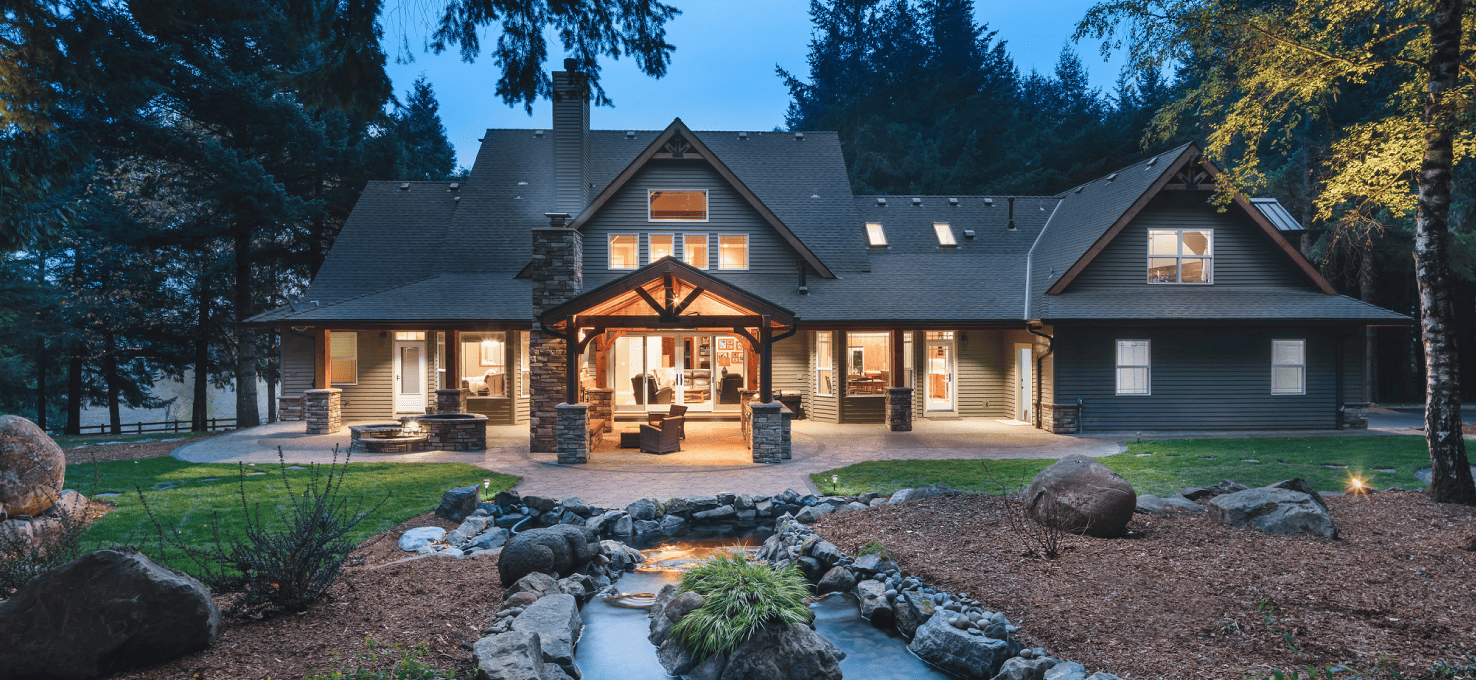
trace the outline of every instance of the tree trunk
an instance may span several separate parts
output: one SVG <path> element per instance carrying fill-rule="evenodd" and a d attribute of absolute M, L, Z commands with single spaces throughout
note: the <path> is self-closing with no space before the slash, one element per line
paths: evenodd
<path fill-rule="evenodd" d="M 211 293 L 208 280 L 201 278 L 195 347 L 193 391 L 191 430 L 197 432 L 205 431 L 207 427 L 208 409 L 209 344 L 210 340 L 209 329 Z"/>
<path fill-rule="evenodd" d="M 1359 279 L 1360 300 L 1373 304 L 1375 295 L 1374 248 L 1374 233 L 1370 230 L 1361 253 Z M 1364 361 L 1362 401 L 1372 403 L 1375 399 L 1375 375 L 1377 364 L 1375 360 L 1375 328 L 1364 327 Z"/>
<path fill-rule="evenodd" d="M 235 329 L 236 349 L 235 385 L 236 391 L 236 427 L 241 428 L 260 425 L 257 385 L 258 380 L 256 333 L 240 323 L 252 315 L 252 289 L 249 227 L 237 227 L 234 240 L 235 286 L 234 300 L 238 322 Z"/>
<path fill-rule="evenodd" d="M 110 432 L 116 435 L 121 433 L 121 418 L 119 402 L 119 395 L 121 390 L 120 377 L 118 373 L 116 336 L 112 332 L 108 332 L 105 337 L 106 347 L 106 353 L 104 359 L 104 369 L 109 417 Z"/>
<path fill-rule="evenodd" d="M 1421 314 L 1420 320 L 1426 364 L 1426 435 L 1432 462 L 1432 479 L 1428 493 L 1434 501 L 1476 504 L 1476 493 L 1462 435 L 1452 282 L 1449 264 L 1450 233 L 1448 223 L 1452 177 L 1455 118 L 1451 92 L 1457 84 L 1461 48 L 1462 0 L 1436 0 L 1430 23 L 1431 45 L 1428 92 L 1424 115 L 1424 151 L 1418 179 L 1418 205 L 1414 253 Z"/>
<path fill-rule="evenodd" d="M 37 408 L 35 424 L 44 431 L 47 429 L 47 412 L 49 408 L 47 396 L 48 387 L 47 382 L 47 368 L 48 361 L 46 341 L 43 333 L 36 332 L 38 356 L 36 384 L 36 398 Z M 45 286 L 46 256 L 44 252 L 37 251 L 37 286 Z M 40 316 L 45 312 L 38 312 L 36 321 L 40 322 L 44 319 Z"/>
<path fill-rule="evenodd" d="M 80 417 L 83 386 L 82 372 L 84 367 L 83 343 L 80 339 L 75 341 L 70 351 L 68 361 L 67 396 L 67 404 L 66 423 L 64 427 L 64 434 L 71 435 L 79 435 L 81 427 L 80 422 Z"/>
<path fill-rule="evenodd" d="M 280 347 L 276 331 L 267 330 L 268 343 L 267 366 L 264 377 L 266 386 L 267 422 L 276 422 L 278 419 L 276 395 L 280 369 L 280 364 L 278 360 Z"/>

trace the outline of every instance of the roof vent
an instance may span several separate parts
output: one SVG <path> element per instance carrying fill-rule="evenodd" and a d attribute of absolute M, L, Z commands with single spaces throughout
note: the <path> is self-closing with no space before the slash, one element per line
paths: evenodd
<path fill-rule="evenodd" d="M 1012 196 L 1007 199 L 1009 208 L 1007 230 L 1016 230 L 1014 218 L 1014 207 L 1015 197 Z"/>
<path fill-rule="evenodd" d="M 955 198 L 950 198 L 949 197 L 948 202 L 951 206 L 958 206 L 959 204 L 959 199 Z"/>
<path fill-rule="evenodd" d="M 919 197 L 914 197 L 910 200 L 914 206 L 920 206 L 922 203 L 922 199 Z"/>
<path fill-rule="evenodd" d="M 1145 168 L 1147 167 L 1151 167 L 1155 164 L 1158 159 L 1158 157 L 1156 156 L 1149 160 L 1145 166 Z"/>
<path fill-rule="evenodd" d="M 634 139 L 636 135 L 634 131 L 626 131 L 625 135 L 627 139 Z"/>
<path fill-rule="evenodd" d="M 1079 194 L 1084 190 L 1085 186 L 1086 185 L 1081 185 L 1083 186 L 1078 186 L 1074 191 L 1074 193 Z"/>
<path fill-rule="evenodd" d="M 453 202 L 457 203 L 461 200 L 461 196 L 457 196 L 453 197 Z"/>
<path fill-rule="evenodd" d="M 975 230 L 971 229 L 965 229 L 962 234 L 968 239 L 974 239 L 976 235 Z"/>
<path fill-rule="evenodd" d="M 995 201 L 991 198 L 984 198 L 983 201 L 985 205 L 989 207 L 993 207 Z"/>
<path fill-rule="evenodd" d="M 748 137 L 748 132 L 739 132 L 737 136 L 739 140 L 747 141 Z"/>
<path fill-rule="evenodd" d="M 459 191 L 459 183 L 454 182 L 449 184 L 448 191 Z"/>
<path fill-rule="evenodd" d="M 811 199 L 817 199 L 821 196 L 817 193 L 812 193 Z"/>
<path fill-rule="evenodd" d="M 1117 173 L 1113 173 L 1104 178 L 1109 182 L 1114 181 L 1117 177 Z"/>
<path fill-rule="evenodd" d="M 519 181 L 518 184 L 520 186 L 526 186 L 528 182 L 524 181 Z"/>
<path fill-rule="evenodd" d="M 796 141 L 804 141 L 804 132 L 797 132 L 793 135 Z"/>
<path fill-rule="evenodd" d="M 544 134 L 545 130 L 539 129 L 534 131 L 535 138 L 536 137 L 537 137 L 541 138 Z"/>
<path fill-rule="evenodd" d="M 885 207 L 887 204 L 887 200 L 884 198 L 876 198 L 876 202 L 879 207 Z"/>
<path fill-rule="evenodd" d="M 410 184 L 409 182 L 405 182 L 400 185 L 400 190 L 403 191 L 408 191 L 410 188 Z"/>

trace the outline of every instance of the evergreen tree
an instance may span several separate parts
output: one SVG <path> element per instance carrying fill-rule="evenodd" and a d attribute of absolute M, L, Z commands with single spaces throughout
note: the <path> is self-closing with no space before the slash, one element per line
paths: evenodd
<path fill-rule="evenodd" d="M 397 105 L 393 121 L 395 135 L 404 146 L 405 162 L 404 178 L 415 180 L 444 180 L 452 177 L 456 166 L 455 151 L 448 139 L 438 111 L 439 105 L 430 83 L 422 75 L 415 80 L 402 105 Z"/>

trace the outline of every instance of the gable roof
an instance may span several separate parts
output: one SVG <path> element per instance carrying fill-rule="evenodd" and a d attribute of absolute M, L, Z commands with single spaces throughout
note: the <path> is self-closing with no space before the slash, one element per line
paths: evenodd
<path fill-rule="evenodd" d="M 571 315 L 600 317 L 637 318 L 644 324 L 659 326 L 683 322 L 694 327 L 726 327 L 734 324 L 703 324 L 704 317 L 722 318 L 768 316 L 777 325 L 791 325 L 796 318 L 792 311 L 673 258 L 664 258 L 583 293 L 544 312 L 539 321 L 548 327 Z"/>

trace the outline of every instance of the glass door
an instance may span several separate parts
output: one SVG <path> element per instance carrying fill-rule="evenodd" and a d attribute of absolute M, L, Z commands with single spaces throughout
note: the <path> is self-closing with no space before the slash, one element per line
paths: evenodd
<path fill-rule="evenodd" d="M 687 406 L 690 411 L 712 411 L 714 384 L 713 376 L 714 348 L 714 336 L 703 334 L 682 334 L 677 337 L 680 353 L 681 376 L 677 376 L 682 388 L 679 403 Z"/>
<path fill-rule="evenodd" d="M 738 337 L 729 335 L 714 336 L 715 368 L 714 386 L 717 391 L 715 410 L 734 412 L 740 410 L 741 392 L 749 389 L 748 360 L 746 347 Z"/>
<path fill-rule="evenodd" d="M 926 410 L 931 411 L 955 411 L 954 365 L 955 361 L 955 348 L 954 331 L 929 331 L 926 335 L 925 363 L 926 367 Z"/>
<path fill-rule="evenodd" d="M 395 412 L 400 413 L 424 413 L 427 405 L 425 385 L 426 368 L 425 345 L 424 341 L 414 342 L 397 342 L 395 346 L 394 376 L 395 380 Z"/>
<path fill-rule="evenodd" d="M 617 338 L 612 359 L 616 409 L 621 411 L 666 412 L 672 404 L 686 405 L 691 411 L 712 411 L 714 399 L 714 387 L 712 370 L 714 337 L 706 334 L 677 333 L 673 334 L 631 334 Z"/>

